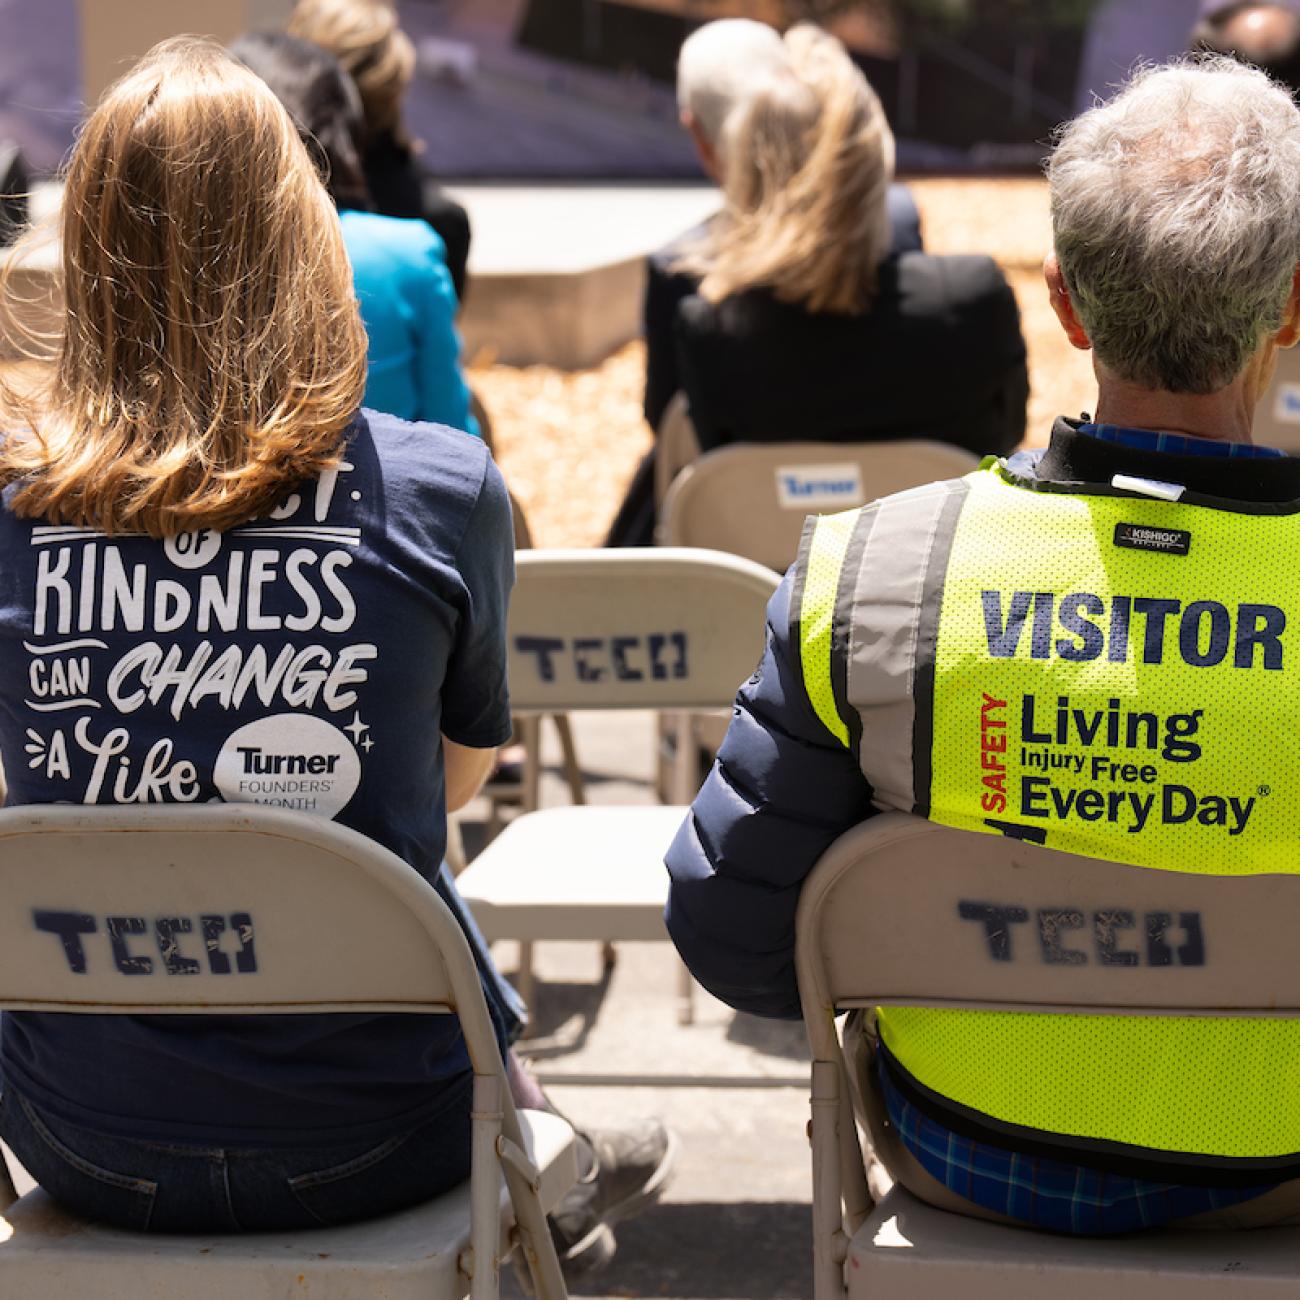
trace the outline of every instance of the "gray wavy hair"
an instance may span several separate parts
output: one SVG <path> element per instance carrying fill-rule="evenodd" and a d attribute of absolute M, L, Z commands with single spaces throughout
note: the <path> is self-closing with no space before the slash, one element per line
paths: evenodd
<path fill-rule="evenodd" d="M 1258 70 L 1219 56 L 1141 69 L 1117 96 L 1062 127 L 1048 167 L 1056 252 L 1072 302 L 1101 363 L 1115 376 L 1150 389 L 1203 394 L 1223 389 L 1239 374 L 1266 336 L 1280 327 L 1300 251 L 1300 114 L 1289 94 Z"/>

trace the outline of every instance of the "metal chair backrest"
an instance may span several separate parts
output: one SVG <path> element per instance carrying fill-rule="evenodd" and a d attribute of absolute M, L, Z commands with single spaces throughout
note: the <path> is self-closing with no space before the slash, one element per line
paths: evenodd
<path fill-rule="evenodd" d="M 495 459 L 496 453 L 493 423 L 479 393 L 470 385 L 469 390 L 469 412 L 478 421 L 480 437 Z"/>
<path fill-rule="evenodd" d="M 661 509 L 670 488 L 678 474 L 700 457 L 700 448 L 696 431 L 690 413 L 688 400 L 684 392 L 678 391 L 670 401 L 659 423 L 656 437 L 654 499 L 657 512 Z"/>
<path fill-rule="evenodd" d="M 409 865 L 366 837 L 321 818 L 267 806 L 227 805 L 130 807 L 30 806 L 0 810 L 0 1009 L 81 1013 L 216 1014 L 374 1012 L 458 1014 L 476 1077 L 475 1106 L 501 1114 L 501 1133 L 516 1146 L 522 1139 L 474 962 L 462 930 L 432 887 Z M 480 1259 L 495 1259 L 499 1199 L 496 1161 L 480 1159 L 477 1134 L 471 1197 L 475 1210 L 472 1238 Z M 520 1222 L 544 1256 L 551 1246 L 538 1203 L 527 1204 L 526 1182 L 507 1167 L 506 1174 Z M 558 1271 L 552 1253 L 546 1287 L 555 1296 Z M 492 1293 L 480 1288 L 494 1267 L 475 1274 L 475 1295 Z"/>
<path fill-rule="evenodd" d="M 660 512 L 659 541 L 668 546 L 700 546 L 732 551 L 784 572 L 796 555 L 805 516 L 849 509 L 895 492 L 968 473 L 980 463 L 973 453 L 938 441 L 908 440 L 866 443 L 801 443 L 732 444 L 708 453 L 677 473 Z"/>
<path fill-rule="evenodd" d="M 903 1004 L 1025 1011 L 1300 1017 L 1294 935 L 1300 926 L 1300 875 L 1206 875 L 1142 868 L 1060 852 L 1011 838 L 957 831 L 899 813 L 873 818 L 837 841 L 819 862 L 799 897 L 799 976 L 810 1025 L 816 1008 Z"/>
<path fill-rule="evenodd" d="M 823 855 L 802 888 L 797 918 L 796 964 L 805 1021 L 814 1058 L 814 1162 L 818 1171 L 814 1210 L 818 1298 L 836 1293 L 830 1256 L 840 1225 L 840 1195 L 851 1231 L 869 1208 L 861 1161 L 839 1076 L 843 1066 L 832 1010 L 900 1005 L 1031 1012 L 1300 1017 L 1295 935 L 1300 925 L 1300 875 L 1223 876 L 1147 869 L 1059 852 L 1011 838 L 953 830 L 908 815 L 892 813 L 870 819 L 842 837 Z M 831 1123 L 817 1121 L 818 1091 Z"/>
<path fill-rule="evenodd" d="M 703 550 L 631 548 L 596 550 L 543 550 L 519 553 L 508 622 L 510 701 L 515 714 L 564 712 L 582 709 L 638 709 L 681 710 L 729 707 L 744 673 L 757 663 L 762 650 L 766 603 L 779 581 L 777 574 L 741 557 Z"/>
<path fill-rule="evenodd" d="M 515 544 L 516 551 L 533 549 L 534 544 L 530 527 L 521 504 L 518 499 L 513 493 L 509 493 Z"/>

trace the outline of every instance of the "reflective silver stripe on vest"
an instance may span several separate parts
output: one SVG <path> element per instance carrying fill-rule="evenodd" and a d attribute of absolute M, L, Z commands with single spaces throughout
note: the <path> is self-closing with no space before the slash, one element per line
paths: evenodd
<path fill-rule="evenodd" d="M 925 486 L 892 496 L 864 510 L 854 542 L 862 541 L 856 577 L 850 585 L 848 573 L 840 589 L 847 606 L 837 611 L 837 623 L 847 630 L 847 703 L 861 721 L 859 764 L 874 790 L 875 801 L 881 808 L 928 813 L 934 643 L 948 554 L 967 486 L 962 480 Z M 850 556 L 860 548 L 851 544 Z"/>

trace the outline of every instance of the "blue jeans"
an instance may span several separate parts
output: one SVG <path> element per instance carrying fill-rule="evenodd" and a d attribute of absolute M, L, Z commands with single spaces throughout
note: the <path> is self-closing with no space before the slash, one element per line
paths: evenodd
<path fill-rule="evenodd" d="M 40 1110 L 10 1088 L 0 1089 L 0 1132 L 33 1178 L 62 1205 L 89 1218 L 137 1231 L 192 1232 L 283 1231 L 342 1223 L 386 1213 L 435 1197 L 462 1182 L 469 1175 L 472 1075 L 465 1075 L 459 1087 L 450 1087 L 440 1112 L 416 1128 L 386 1139 L 307 1148 L 227 1148 L 153 1142 L 104 1134 L 68 1123 Z M 497 970 L 484 939 L 444 864 L 433 884 L 465 931 L 502 1050 L 521 1033 L 528 1015 L 518 995 Z"/>
<path fill-rule="evenodd" d="M 338 1224 L 395 1211 L 439 1195 L 464 1181 L 469 1175 L 472 1075 L 465 1075 L 461 1087 L 449 1090 L 445 1109 L 418 1128 L 389 1138 L 310 1148 L 256 1149 L 174 1145 L 102 1134 L 67 1123 L 37 1109 L 9 1087 L 0 1094 L 0 1131 L 23 1165 L 48 1193 L 70 1210 L 89 1218 L 134 1231 L 193 1232 L 285 1231 Z"/>

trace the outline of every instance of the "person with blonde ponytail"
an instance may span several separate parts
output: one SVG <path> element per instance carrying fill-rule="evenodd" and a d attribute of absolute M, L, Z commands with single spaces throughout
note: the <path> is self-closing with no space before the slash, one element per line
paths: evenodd
<path fill-rule="evenodd" d="M 448 811 L 471 798 L 511 729 L 505 682 L 505 609 L 514 569 L 508 493 L 481 439 L 360 409 L 368 351 L 336 211 L 290 118 L 264 83 L 210 42 L 181 37 L 160 45 L 105 95 L 81 132 L 67 171 L 60 230 L 64 303 L 46 383 L 0 396 L 0 744 L 10 804 L 258 801 L 334 818 L 380 842 L 438 885 Z M 166 1018 L 6 1013 L 0 1040 L 0 1134 L 44 1188 L 75 1211 L 131 1229 L 197 1232 L 302 1228 L 381 1213 L 439 1194 L 468 1174 L 471 1070 L 455 1018 L 364 1015 Z M 203 960 L 203 936 L 186 934 L 154 963 Z"/>
<path fill-rule="evenodd" d="M 887 199 L 894 170 L 894 142 L 881 103 L 838 39 L 806 23 L 785 34 L 789 73 L 768 78 L 725 123 L 723 158 L 724 211 L 677 265 L 699 280 L 699 291 L 679 305 L 675 330 L 679 371 L 703 450 L 734 441 L 860 441 L 906 437 L 937 438 L 981 452 L 1009 452 L 1023 437 L 1027 388 L 1025 352 L 1014 295 L 996 265 L 985 256 L 936 256 L 892 249 Z"/>

